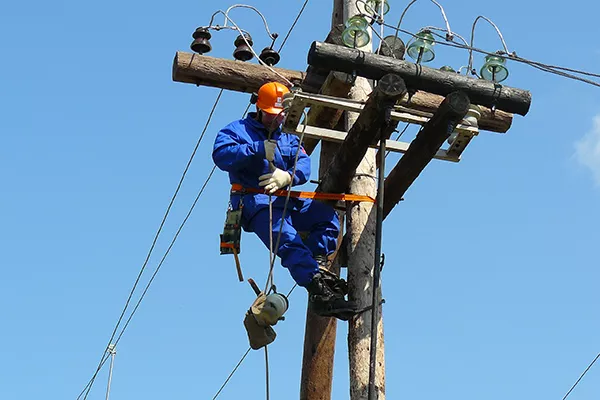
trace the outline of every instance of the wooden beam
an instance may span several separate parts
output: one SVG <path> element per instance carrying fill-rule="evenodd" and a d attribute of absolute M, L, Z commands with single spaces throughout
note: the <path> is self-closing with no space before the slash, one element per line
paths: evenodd
<path fill-rule="evenodd" d="M 401 201 L 402 197 L 411 185 L 425 168 L 448 137 L 467 113 L 470 103 L 469 97 L 463 92 L 452 92 L 446 98 L 432 118 L 417 135 L 404 155 L 385 180 L 384 199 L 384 219 L 388 215 L 397 203 Z"/>
<path fill-rule="evenodd" d="M 261 85 L 271 80 L 275 80 L 285 83 L 280 77 L 261 65 L 211 57 L 185 52 L 177 52 L 173 64 L 173 80 L 179 82 L 207 86 L 248 93 L 256 92 Z M 512 122 L 512 114 L 498 110 L 493 114 L 489 108 L 482 107 L 482 113 L 479 123 L 480 130 L 484 130 L 502 133 L 509 131 Z M 407 96 L 403 98 L 400 103 L 412 109 L 432 115 L 444 100 L 443 96 L 418 91 L 411 99 L 410 104 L 407 104 Z M 305 72 L 287 70 L 276 68 L 274 69 L 293 82 L 297 82 L 306 76 Z M 321 85 L 314 90 L 321 91 Z"/>
<path fill-rule="evenodd" d="M 320 93 L 323 86 L 324 86 L 330 72 L 329 70 L 320 68 L 313 67 L 309 65 L 306 72 L 306 76 L 301 86 L 302 90 L 312 93 Z M 334 24 L 325 41 L 327 43 L 339 45 L 343 44 L 341 36 L 345 27 L 343 23 L 338 24 Z"/>
<path fill-rule="evenodd" d="M 382 78 L 367 100 L 360 115 L 348 133 L 346 138 L 331 163 L 316 191 L 335 193 L 341 193 L 345 192 L 359 164 L 364 157 L 370 145 L 378 142 L 386 119 L 386 108 L 392 108 L 398 99 L 406 93 L 406 87 L 401 78 L 396 75 L 388 74 Z"/>
<path fill-rule="evenodd" d="M 355 71 L 357 75 L 367 78 L 377 80 L 389 73 L 395 73 L 404 79 L 408 87 L 415 90 L 420 90 L 445 96 L 454 91 L 459 90 L 464 91 L 474 104 L 492 107 L 512 113 L 526 115 L 531 105 L 531 94 L 527 91 L 500 85 L 492 82 L 423 66 L 385 56 L 369 53 L 356 49 L 319 42 L 313 42 L 308 57 L 308 62 L 310 66 L 349 73 Z"/>
<path fill-rule="evenodd" d="M 510 128 L 512 124 L 513 114 L 500 110 L 492 112 L 490 108 L 481 106 L 481 116 L 479 120 L 479 129 L 483 131 L 488 131 L 500 133 L 506 133 Z M 421 111 L 427 113 L 430 117 L 440 106 L 446 97 L 419 91 L 412 96 L 409 105 L 407 96 L 401 100 L 400 104 L 408 107 L 413 110 Z"/>
<path fill-rule="evenodd" d="M 319 128 L 311 126 L 304 127 L 303 125 L 300 125 L 298 131 L 304 133 L 304 137 L 313 138 L 325 141 L 322 143 L 332 143 L 339 146 L 346 140 L 347 134 L 342 131 Z M 387 140 L 386 145 L 387 151 L 398 153 L 406 153 L 410 147 L 410 143 L 392 140 Z M 434 158 L 455 163 L 460 161 L 460 157 L 450 154 L 446 149 L 439 149 L 436 153 Z M 368 147 L 376 149 L 379 147 L 379 143 L 371 143 Z M 396 121 L 393 121 L 390 127 L 394 125 Z M 385 128 L 384 131 L 384 132 L 389 128 Z"/>
<path fill-rule="evenodd" d="M 268 68 L 261 65 L 245 62 L 222 59 L 186 52 L 177 52 L 174 59 L 172 76 L 174 81 L 218 88 L 249 93 L 256 92 L 264 83 L 275 81 L 288 84 L 282 77 L 273 72 Z M 278 68 L 273 69 L 296 85 L 300 85 L 304 78 L 306 73 Z"/>

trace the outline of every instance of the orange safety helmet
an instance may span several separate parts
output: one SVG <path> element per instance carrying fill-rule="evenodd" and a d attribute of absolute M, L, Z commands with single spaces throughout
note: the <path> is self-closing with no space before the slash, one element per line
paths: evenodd
<path fill-rule="evenodd" d="M 280 114 L 283 110 L 283 96 L 291 91 L 284 85 L 278 82 L 269 82 L 260 87 L 256 104 L 259 109 L 268 114 Z"/>

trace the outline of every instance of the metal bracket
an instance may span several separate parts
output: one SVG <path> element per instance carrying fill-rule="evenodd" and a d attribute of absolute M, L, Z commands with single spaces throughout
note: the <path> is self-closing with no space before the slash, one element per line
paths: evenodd
<path fill-rule="evenodd" d="M 300 119 L 304 113 L 304 109 L 313 105 L 319 105 L 346 111 L 359 112 L 363 110 L 365 103 L 360 101 L 334 97 L 318 94 L 312 94 L 301 92 L 296 92 L 290 101 L 283 127 L 284 132 L 300 135 L 304 134 L 304 137 L 336 142 L 344 142 L 347 133 L 329 129 L 320 128 L 302 123 Z M 449 149 L 440 149 L 435 156 L 436 159 L 454 162 L 459 162 L 463 152 L 473 137 L 478 135 L 479 131 L 478 127 L 461 123 L 455 128 L 456 137 Z M 401 106 L 395 106 L 391 113 L 391 119 L 413 124 L 424 125 L 430 120 L 432 114 L 411 109 Z M 411 143 L 393 140 L 386 140 L 386 149 L 393 152 L 406 153 Z M 379 144 L 374 144 L 370 147 L 377 148 Z"/>

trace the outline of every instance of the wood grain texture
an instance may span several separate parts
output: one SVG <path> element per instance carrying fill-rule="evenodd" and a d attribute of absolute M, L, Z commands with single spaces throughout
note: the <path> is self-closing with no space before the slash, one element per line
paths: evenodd
<path fill-rule="evenodd" d="M 501 85 L 488 81 L 418 65 L 413 63 L 342 46 L 314 41 L 309 52 L 308 63 L 313 67 L 349 73 L 355 71 L 357 75 L 370 79 L 380 80 L 383 75 L 394 73 L 402 77 L 409 88 L 445 96 L 456 90 L 464 91 L 474 104 L 490 107 L 524 116 L 528 113 L 531 103 L 531 95 L 528 91 Z"/>

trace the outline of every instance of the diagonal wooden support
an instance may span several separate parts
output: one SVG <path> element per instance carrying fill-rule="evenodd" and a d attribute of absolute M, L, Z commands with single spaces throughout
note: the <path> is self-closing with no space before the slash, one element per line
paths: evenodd
<path fill-rule="evenodd" d="M 349 73 L 356 72 L 357 75 L 370 79 L 378 79 L 389 73 L 394 73 L 403 78 L 409 88 L 434 93 L 445 96 L 454 91 L 460 90 L 466 93 L 474 104 L 497 108 L 504 111 L 521 115 L 526 115 L 531 105 L 531 94 L 527 91 L 500 85 L 493 82 L 435 69 L 392 58 L 370 53 L 366 53 L 359 50 L 320 42 L 314 42 L 309 52 L 308 61 L 311 66 Z"/>
<path fill-rule="evenodd" d="M 397 100 L 406 93 L 406 86 L 401 78 L 393 74 L 388 74 L 381 79 L 378 85 L 371 94 L 357 120 L 348 133 L 346 138 L 331 163 L 316 191 L 334 193 L 341 193 L 345 192 L 359 164 L 364 157 L 369 147 L 377 143 L 385 126 L 384 122 L 390 118 L 386 113 L 386 108 L 390 112 Z"/>
<path fill-rule="evenodd" d="M 431 119 L 417 135 L 404 155 L 385 180 L 384 199 L 384 219 L 389 214 L 396 204 L 401 201 L 402 197 L 410 186 L 433 158 L 437 151 L 464 117 L 468 111 L 470 103 L 469 97 L 464 92 L 454 92 L 449 94 Z"/>

